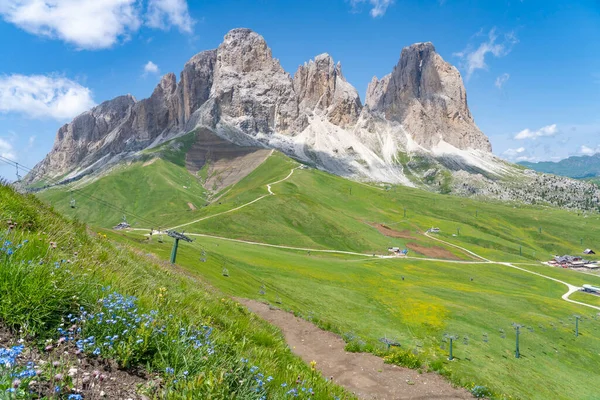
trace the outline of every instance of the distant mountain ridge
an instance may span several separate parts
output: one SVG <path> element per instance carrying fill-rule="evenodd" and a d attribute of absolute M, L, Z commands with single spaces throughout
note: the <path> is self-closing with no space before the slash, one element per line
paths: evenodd
<path fill-rule="evenodd" d="M 578 179 L 600 177 L 600 153 L 598 153 L 593 155 L 573 156 L 557 162 L 539 162 L 535 163 L 529 162 L 520 162 L 519 164 L 536 171 Z"/>

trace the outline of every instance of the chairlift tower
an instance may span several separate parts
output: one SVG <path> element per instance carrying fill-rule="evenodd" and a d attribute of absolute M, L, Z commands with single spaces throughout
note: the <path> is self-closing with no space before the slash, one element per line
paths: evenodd
<path fill-rule="evenodd" d="M 454 359 L 453 354 L 453 341 L 458 339 L 460 337 L 456 335 L 450 335 L 446 334 L 444 335 L 449 341 L 449 355 L 448 360 L 452 361 Z"/>
<path fill-rule="evenodd" d="M 516 343 L 515 356 L 516 358 L 520 358 L 519 341 L 520 329 L 523 325 L 515 323 L 512 324 L 516 331 Z"/>
<path fill-rule="evenodd" d="M 173 230 L 167 230 L 167 235 L 175 239 L 171 255 L 170 261 L 173 265 L 175 263 L 176 259 L 179 242 L 179 240 L 183 240 L 187 242 L 192 242 L 193 240 L 182 233 L 177 232 Z"/>
<path fill-rule="evenodd" d="M 21 181 L 21 177 L 19 173 L 19 164 L 17 163 L 15 163 L 16 169 L 16 181 L 17 183 Z"/>

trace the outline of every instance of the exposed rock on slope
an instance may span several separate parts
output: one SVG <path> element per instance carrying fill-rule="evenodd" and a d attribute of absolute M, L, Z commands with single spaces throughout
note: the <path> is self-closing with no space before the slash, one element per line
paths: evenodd
<path fill-rule="evenodd" d="M 268 134 L 276 131 L 283 133 L 289 131 L 298 116 L 298 104 L 291 78 L 280 65 L 278 60 L 272 58 L 271 52 L 262 36 L 248 29 L 237 29 L 228 33 L 217 51 L 217 60 L 210 100 L 218 106 L 218 116 L 250 136 L 254 136 L 260 133 Z"/>
<path fill-rule="evenodd" d="M 402 50 L 400 61 L 392 73 L 379 80 L 374 77 L 367 90 L 366 104 L 374 113 L 382 113 L 386 119 L 400 122 L 416 143 L 430 150 L 443 141 L 459 149 L 473 149 L 491 152 L 491 146 L 489 140 L 476 126 L 468 107 L 466 92 L 459 71 L 440 57 L 430 42 L 414 44 Z"/>
<path fill-rule="evenodd" d="M 335 64 L 332 58 L 327 54 L 323 54 L 299 67 L 294 77 L 294 88 L 299 100 L 299 105 L 301 112 L 308 116 L 318 113 L 324 113 L 330 122 L 343 127 L 355 124 L 360 114 L 362 107 L 359 95 L 355 88 L 346 81 L 342 73 L 340 63 Z"/>
<path fill-rule="evenodd" d="M 125 152 L 131 153 L 162 142 L 197 126 L 209 127 L 222 137 L 240 145 L 260 145 L 279 149 L 293 156 L 344 176 L 409 184 L 397 162 L 397 153 L 411 151 L 435 151 L 440 144 L 450 143 L 450 150 L 478 150 L 490 152 L 489 142 L 476 127 L 466 104 L 466 95 L 458 71 L 442 60 L 430 43 L 413 45 L 403 50 L 399 64 L 390 75 L 369 85 L 367 107 L 363 108 L 357 90 L 345 80 L 340 65 L 325 53 L 299 67 L 293 79 L 274 58 L 263 37 L 248 29 L 236 29 L 229 32 L 218 49 L 199 53 L 185 64 L 178 84 L 173 73 L 165 75 L 150 97 L 138 102 L 130 96 L 117 98 L 81 115 L 60 130 L 54 148 L 29 179 L 35 181 L 39 175 L 61 176 L 67 173 L 72 177 L 118 159 Z"/>
<path fill-rule="evenodd" d="M 194 111 L 205 103 L 209 97 L 212 84 L 214 66 L 216 59 L 216 51 L 205 51 L 195 56 L 186 63 L 178 85 L 174 73 L 165 74 L 149 98 L 138 101 L 131 95 L 121 96 L 103 103 L 89 111 L 83 113 L 59 129 L 53 148 L 43 161 L 38 164 L 26 178 L 26 183 L 69 174 L 70 179 L 90 168 L 102 168 L 113 158 L 118 160 L 123 153 L 139 151 L 155 143 L 159 143 L 189 129 L 195 125 L 190 120 Z"/>

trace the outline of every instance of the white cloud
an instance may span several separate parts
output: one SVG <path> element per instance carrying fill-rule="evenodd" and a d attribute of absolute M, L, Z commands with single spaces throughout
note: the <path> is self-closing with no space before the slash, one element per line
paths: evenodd
<path fill-rule="evenodd" d="M 180 31 L 191 34 L 194 22 L 189 13 L 187 1 L 185 0 L 149 0 L 148 4 L 147 21 L 147 25 L 151 27 L 167 30 L 172 26 L 176 26 Z"/>
<path fill-rule="evenodd" d="M 82 86 L 76 82 L 63 77 L 57 77 L 38 75 L 27 76 L 23 75 L 12 75 L 8 76 L 0 76 L 0 113 L 20 113 L 35 118 L 50 117 L 59 120 L 69 119 L 95 106 L 90 89 Z"/>
<path fill-rule="evenodd" d="M 492 28 L 488 34 L 487 40 L 479 45 L 474 51 L 470 45 L 461 52 L 454 53 L 455 56 L 461 58 L 463 66 L 466 70 L 466 77 L 468 80 L 477 69 L 488 69 L 485 58 L 489 53 L 498 58 L 505 56 L 511 51 L 513 46 L 519 42 L 513 31 L 503 35 L 503 39 L 502 43 L 497 43 L 498 36 L 494 27 Z"/>
<path fill-rule="evenodd" d="M 516 156 L 525 152 L 526 150 L 524 147 L 520 147 L 516 149 L 510 148 L 502 153 L 508 157 L 512 157 Z"/>
<path fill-rule="evenodd" d="M 149 61 L 145 64 L 144 69 L 144 75 L 151 74 L 158 74 L 159 72 L 159 68 L 156 64 L 151 61 Z"/>
<path fill-rule="evenodd" d="M 14 153 L 14 149 L 11 143 L 1 138 L 0 139 L 0 156 L 13 160 L 16 160 L 16 154 Z"/>
<path fill-rule="evenodd" d="M 529 139 L 535 139 L 541 137 L 548 137 L 556 135 L 558 133 L 558 129 L 556 124 L 552 124 L 533 131 L 529 129 L 525 129 L 516 134 L 514 138 L 518 140 Z"/>
<path fill-rule="evenodd" d="M 29 148 L 33 147 L 33 143 L 34 144 L 36 140 L 36 136 L 35 135 L 28 137 L 28 148 Z"/>
<path fill-rule="evenodd" d="M 36 35 L 59 39 L 73 44 L 82 49 L 97 49 L 110 47 L 120 39 L 126 39 L 129 33 L 137 30 L 140 25 L 139 8 L 134 0 L 0 0 L 0 13 L 5 20 L 18 26 L 26 31 Z"/>
<path fill-rule="evenodd" d="M 148 0 L 147 15 L 144 14 L 143 0 L 0 0 L 0 16 L 6 21 L 15 25 L 32 34 L 61 40 L 73 44 L 80 49 L 99 49 L 108 48 L 121 41 L 127 40 L 133 32 L 137 31 L 145 20 L 150 27 L 167 29 L 171 26 L 177 26 L 182 32 L 191 32 L 193 21 L 188 12 L 186 0 Z"/>
<path fill-rule="evenodd" d="M 368 2 L 372 7 L 370 11 L 370 15 L 374 18 L 381 17 L 385 14 L 389 6 L 391 6 L 396 0 L 350 0 L 351 5 L 354 10 L 362 3 Z"/>
<path fill-rule="evenodd" d="M 514 162 L 527 161 L 536 161 L 536 157 L 530 155 L 528 151 L 523 147 L 517 148 L 509 148 L 501 154 L 506 157 L 505 158 Z"/>
<path fill-rule="evenodd" d="M 600 146 L 599 144 L 596 148 L 592 148 L 585 145 L 582 145 L 579 152 L 584 155 L 593 155 L 597 153 L 600 153 Z"/>
<path fill-rule="evenodd" d="M 496 78 L 495 82 L 495 86 L 499 89 L 501 89 L 505 83 L 509 80 L 510 76 L 508 73 L 504 73 Z"/>

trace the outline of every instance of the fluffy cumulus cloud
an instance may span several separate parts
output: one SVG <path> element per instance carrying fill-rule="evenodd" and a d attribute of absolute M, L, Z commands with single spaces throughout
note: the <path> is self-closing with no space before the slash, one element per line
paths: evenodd
<path fill-rule="evenodd" d="M 558 133 L 558 129 L 556 123 L 551 125 L 545 126 L 537 130 L 525 129 L 516 134 L 514 138 L 518 140 L 531 139 L 536 139 L 542 137 L 550 137 L 554 136 Z"/>
<path fill-rule="evenodd" d="M 143 4 L 142 0 L 0 0 L 0 15 L 4 20 L 17 26 L 24 30 L 36 35 L 58 39 L 73 44 L 80 49 L 97 49 L 108 48 L 120 41 L 127 40 L 133 32 L 137 31 L 145 20 L 149 26 L 167 29 L 173 25 L 185 32 L 191 32 L 192 22 L 185 0 L 147 0 L 147 6 Z"/>
<path fill-rule="evenodd" d="M 475 71 L 481 69 L 486 70 L 488 67 L 486 63 L 486 56 L 491 55 L 498 58 L 503 57 L 509 54 L 515 44 L 519 42 L 513 31 L 505 34 L 504 33 L 500 41 L 495 28 L 492 28 L 487 36 L 487 39 L 476 47 L 469 45 L 461 52 L 454 53 L 454 55 L 460 58 L 462 66 L 466 71 L 466 78 L 469 79 Z M 475 36 L 481 36 L 479 34 Z"/>
<path fill-rule="evenodd" d="M 147 25 L 151 27 L 167 30 L 172 26 L 177 27 L 180 31 L 191 34 L 194 22 L 189 13 L 187 2 L 186 0 L 149 0 L 148 4 L 147 19 Z"/>
<path fill-rule="evenodd" d="M 584 145 L 582 145 L 579 152 L 584 155 L 593 155 L 599 153 L 600 153 L 600 145 L 596 146 L 595 148 Z"/>
<path fill-rule="evenodd" d="M 11 143 L 4 139 L 0 138 L 0 156 L 13 160 L 16 160 L 16 153 L 15 155 L 14 149 Z"/>
<path fill-rule="evenodd" d="M 353 10 L 357 10 L 359 6 L 363 3 L 368 3 L 371 7 L 370 14 L 373 18 L 382 17 L 386 12 L 389 6 L 393 4 L 395 0 L 350 0 Z"/>
<path fill-rule="evenodd" d="M 158 74 L 159 72 L 159 68 L 156 64 L 151 61 L 148 61 L 144 66 L 144 75 L 151 74 Z"/>
<path fill-rule="evenodd" d="M 19 113 L 34 118 L 53 118 L 61 121 L 69 119 L 95 106 L 90 89 L 64 77 L 57 77 L 38 75 L 27 76 L 23 75 L 11 75 L 9 76 L 0 76 L 0 113 Z"/>
<path fill-rule="evenodd" d="M 508 80 L 509 80 L 510 76 L 508 73 L 504 73 L 496 78 L 495 82 L 495 86 L 499 89 L 501 89 Z"/>

